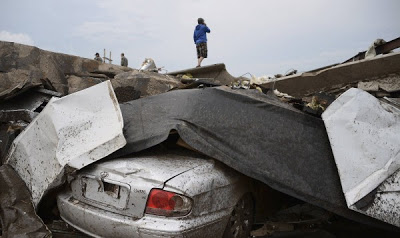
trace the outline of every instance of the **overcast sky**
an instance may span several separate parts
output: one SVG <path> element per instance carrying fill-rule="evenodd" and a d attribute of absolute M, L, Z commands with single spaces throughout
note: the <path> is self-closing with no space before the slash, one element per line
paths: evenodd
<path fill-rule="evenodd" d="M 304 71 L 343 61 L 358 53 L 367 49 L 375 39 L 382 38 L 388 41 L 400 36 L 400 0 L 279 0 L 274 1 L 262 0 L 146 0 L 69 0 L 65 1 L 43 0 L 0 0 L 0 40 L 10 41 L 37 46 L 42 49 L 76 55 L 93 59 L 95 51 L 103 54 L 103 50 L 112 51 L 114 63 L 120 64 L 120 53 L 124 52 L 128 59 L 130 67 L 139 68 L 144 58 L 150 57 L 154 59 L 158 67 L 164 66 L 168 71 L 172 71 L 194 67 L 197 63 L 193 32 L 198 17 L 204 18 L 211 31 L 208 35 L 209 57 L 203 61 L 204 65 L 224 62 L 232 75 L 239 76 L 248 72 L 256 76 L 269 75 L 286 72 L 291 68 Z"/>

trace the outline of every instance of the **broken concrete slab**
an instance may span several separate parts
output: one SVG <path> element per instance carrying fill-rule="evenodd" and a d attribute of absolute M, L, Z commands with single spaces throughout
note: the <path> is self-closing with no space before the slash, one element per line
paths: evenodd
<path fill-rule="evenodd" d="M 383 79 L 377 81 L 379 88 L 387 92 L 396 92 L 400 91 L 400 75 L 398 74 L 394 74 L 396 75 L 391 75 Z"/>
<path fill-rule="evenodd" d="M 210 79 L 210 83 L 214 83 L 222 85 L 230 85 L 234 82 L 238 80 L 238 79 L 227 72 L 225 64 L 221 63 L 220 64 L 216 64 L 204 66 L 196 68 L 193 68 L 177 71 L 167 73 L 168 75 L 172 75 L 175 76 L 189 74 L 193 76 L 193 78 L 201 78 L 206 79 L 204 78 Z"/>
<path fill-rule="evenodd" d="M 0 73 L 0 101 L 8 100 L 32 88 L 42 85 L 40 78 L 42 77 L 40 72 L 36 70 L 31 71 L 18 69 L 14 69 L 7 73 Z"/>
<path fill-rule="evenodd" d="M 14 168 L 27 185 L 32 194 L 33 203 L 36 207 L 43 195 L 50 189 L 61 184 L 63 180 L 63 172 L 66 166 L 79 169 L 102 158 L 124 146 L 126 142 L 122 133 L 123 123 L 121 112 L 110 82 L 106 81 L 82 91 L 57 99 L 53 97 L 43 110 L 14 141 L 6 162 Z"/>
<path fill-rule="evenodd" d="M 130 68 L 107 64 L 103 64 L 91 59 L 88 59 L 70 55 L 52 52 L 40 49 L 36 47 L 9 42 L 0 41 L 0 77 L 5 74 L 8 74 L 14 70 L 22 70 L 25 72 L 34 72 L 34 77 L 32 76 L 32 80 L 38 81 L 47 78 L 58 91 L 64 94 L 68 94 L 68 83 L 65 75 L 85 74 L 90 73 L 101 73 L 112 77 L 119 73 L 131 70 Z M 9 75 L 10 80 L 19 81 L 14 77 L 10 77 Z M 5 87 L 10 88 L 10 86 Z"/>
<path fill-rule="evenodd" d="M 392 75 L 385 76 L 379 79 L 363 82 L 358 82 L 358 88 L 369 92 L 377 92 L 380 90 L 382 90 L 386 92 L 391 93 L 400 91 L 400 74 L 390 74 Z"/>
<path fill-rule="evenodd" d="M 165 75 L 152 72 L 147 72 L 145 71 L 141 72 L 137 70 L 130 70 L 132 71 L 119 73 L 113 78 L 111 78 L 111 82 L 118 100 L 120 103 L 143 97 L 164 93 L 181 85 L 179 79 L 173 76 Z M 69 92 L 67 93 L 73 93 L 102 82 L 105 81 L 105 78 L 93 77 L 93 74 L 79 76 L 73 75 L 67 76 Z"/>
<path fill-rule="evenodd" d="M 400 109 L 376 98 L 368 93 L 354 88 L 347 91 L 334 101 L 322 115 L 328 135 L 338 170 L 343 191 L 347 204 L 349 208 L 400 227 L 400 205 L 400 188 L 396 183 L 400 178 L 400 154 Z M 397 176 L 393 174 L 397 171 Z"/>
<path fill-rule="evenodd" d="M 180 81 L 173 76 L 149 72 L 140 72 L 131 68 L 108 64 L 100 63 L 91 59 L 87 59 L 75 56 L 51 52 L 34 47 L 8 42 L 4 42 L 0 41 L 0 79 L 2 83 L 0 86 L 0 99 L 23 92 L 24 87 L 31 86 L 47 85 L 49 84 L 64 95 L 76 92 L 105 81 L 111 79 L 113 85 L 117 92 L 125 91 L 123 96 L 116 95 L 120 99 L 124 98 L 127 100 L 135 98 L 139 95 L 142 97 L 163 93 L 175 87 L 179 87 Z M 123 87 L 133 87 L 135 91 L 132 96 L 127 94 L 127 90 L 119 89 Z"/>
<path fill-rule="evenodd" d="M 133 71 L 117 74 L 111 81 L 115 91 L 121 91 L 120 88 L 133 87 L 132 95 L 136 95 L 139 93 L 140 97 L 144 97 L 159 94 L 164 93 L 168 91 L 173 88 L 177 87 L 181 84 L 178 78 L 173 76 L 160 74 L 152 72 L 141 72 L 137 70 L 131 70 Z M 120 99 L 119 95 L 117 94 L 118 99 Z M 126 102 L 124 100 L 119 102 Z"/>
<path fill-rule="evenodd" d="M 98 78 L 88 77 L 79 77 L 74 75 L 70 75 L 66 77 L 66 78 L 68 82 L 68 94 L 74 93 L 84 89 L 95 85 L 104 81 L 106 81 Z"/>
<path fill-rule="evenodd" d="M 2 232 L 2 237 L 6 238 L 9 237 L 34 237 L 36 238 L 51 237 L 51 233 L 47 228 L 39 216 L 37 216 L 33 205 L 31 199 L 30 193 L 24 182 L 10 165 L 0 166 L 0 216 Z"/>
<path fill-rule="evenodd" d="M 377 80 L 385 78 L 389 75 L 393 74 L 400 75 L 400 53 L 392 53 L 385 55 L 379 55 L 371 59 L 366 59 L 358 61 L 341 64 L 315 72 L 308 72 L 298 75 L 294 75 L 280 78 L 274 81 L 261 85 L 265 88 L 272 88 L 277 89 L 281 92 L 286 93 L 295 97 L 300 98 L 322 91 L 328 91 L 336 88 L 340 88 L 352 83 L 356 84 L 361 81 L 366 81 Z"/>
<path fill-rule="evenodd" d="M 379 91 L 379 84 L 375 81 L 371 81 L 373 82 L 358 82 L 358 83 L 357 87 L 362 90 L 370 92 L 375 92 Z"/>

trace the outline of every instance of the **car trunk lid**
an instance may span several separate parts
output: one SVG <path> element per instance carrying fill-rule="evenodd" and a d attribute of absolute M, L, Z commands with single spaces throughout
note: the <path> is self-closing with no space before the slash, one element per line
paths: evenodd
<path fill-rule="evenodd" d="M 165 182 L 187 171 L 209 162 L 201 157 L 174 155 L 166 155 L 159 155 L 129 158 L 122 158 L 100 162 L 81 171 L 75 180 L 71 182 L 71 187 L 74 198 L 91 205 L 102 209 L 135 218 L 140 218 L 143 216 L 148 196 L 152 188 L 163 188 Z"/>

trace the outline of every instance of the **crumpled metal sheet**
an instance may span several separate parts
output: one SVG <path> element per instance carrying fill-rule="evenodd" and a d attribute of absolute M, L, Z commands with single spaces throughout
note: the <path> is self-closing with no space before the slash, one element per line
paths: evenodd
<path fill-rule="evenodd" d="M 37 216 L 31 200 L 30 193 L 24 182 L 12 168 L 8 165 L 0 166 L 0 216 L 2 228 L 2 238 L 13 237 L 13 238 L 20 237 L 18 238 L 32 237 L 39 238 L 46 237 L 51 237 L 51 233 L 44 224 L 42 220 Z"/>
<path fill-rule="evenodd" d="M 122 133 L 123 121 L 119 106 L 110 82 L 105 82 L 59 99 L 52 98 L 43 110 L 14 141 L 6 162 L 14 168 L 25 182 L 32 194 L 33 203 L 36 207 L 45 192 L 52 188 L 61 184 L 63 180 L 64 170 L 66 166 L 79 169 L 92 163 L 106 156 L 124 146 L 126 142 Z"/>
<path fill-rule="evenodd" d="M 400 179 L 400 109 L 376 98 L 363 90 L 351 88 L 334 101 L 322 115 L 329 138 L 338 170 L 342 187 L 348 207 L 352 209 L 400 227 L 400 188 L 398 184 Z"/>

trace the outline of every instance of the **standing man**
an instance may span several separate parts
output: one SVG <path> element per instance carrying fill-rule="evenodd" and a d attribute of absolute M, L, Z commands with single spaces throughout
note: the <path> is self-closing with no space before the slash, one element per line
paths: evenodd
<path fill-rule="evenodd" d="M 123 66 L 127 67 L 128 65 L 128 60 L 124 55 L 124 53 L 121 53 L 121 66 Z"/>
<path fill-rule="evenodd" d="M 103 63 L 103 61 L 98 52 L 97 54 L 96 52 L 94 60 L 99 61 L 97 62 Z"/>
<path fill-rule="evenodd" d="M 194 42 L 196 45 L 197 52 L 198 64 L 196 67 L 201 67 L 201 63 L 205 57 L 206 59 L 207 57 L 207 40 L 206 33 L 210 33 L 210 30 L 206 25 L 203 18 L 198 18 L 198 24 L 195 28 L 193 38 L 194 38 Z"/>

